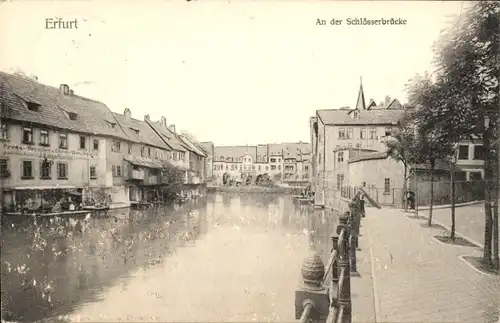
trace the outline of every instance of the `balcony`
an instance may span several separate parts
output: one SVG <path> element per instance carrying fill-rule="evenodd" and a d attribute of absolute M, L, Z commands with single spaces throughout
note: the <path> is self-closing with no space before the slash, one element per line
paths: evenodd
<path fill-rule="evenodd" d="M 159 184 L 158 175 L 151 175 L 147 177 L 146 177 L 144 181 L 144 184 L 147 185 L 155 185 Z"/>
<path fill-rule="evenodd" d="M 128 179 L 137 180 L 144 180 L 145 176 L 145 174 L 143 170 L 139 169 L 130 169 L 128 176 Z"/>

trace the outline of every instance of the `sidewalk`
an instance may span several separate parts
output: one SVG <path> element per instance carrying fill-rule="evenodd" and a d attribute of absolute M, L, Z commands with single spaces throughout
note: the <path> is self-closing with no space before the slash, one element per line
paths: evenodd
<path fill-rule="evenodd" d="M 441 234 L 441 229 L 431 228 L 422 225 L 426 219 L 409 219 L 403 211 L 395 209 L 386 208 L 382 209 L 370 209 L 363 222 L 361 242 L 369 242 L 372 268 L 376 322 L 477 322 L 498 323 L 500 308 L 500 277 L 485 275 L 480 273 L 458 257 L 462 255 L 480 256 L 480 251 L 476 248 L 449 245 L 439 242 L 432 236 Z M 355 277 L 353 279 L 353 293 L 356 293 Z M 354 315 L 357 309 L 353 307 Z"/>

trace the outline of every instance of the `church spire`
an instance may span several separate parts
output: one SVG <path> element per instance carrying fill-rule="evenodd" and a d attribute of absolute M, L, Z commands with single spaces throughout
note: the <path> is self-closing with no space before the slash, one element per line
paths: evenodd
<path fill-rule="evenodd" d="M 361 110 L 365 110 L 366 108 L 365 100 L 364 95 L 362 83 L 362 77 L 360 77 L 360 87 L 357 100 L 356 109 Z"/>

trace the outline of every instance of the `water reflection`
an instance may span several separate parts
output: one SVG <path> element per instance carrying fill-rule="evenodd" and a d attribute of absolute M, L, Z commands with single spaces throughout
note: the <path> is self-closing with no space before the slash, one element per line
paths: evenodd
<path fill-rule="evenodd" d="M 77 305 L 99 301 L 106 290 L 119 285 L 121 290 L 126 290 L 137 278 L 131 273 L 140 269 L 153 270 L 169 259 L 180 247 L 205 248 L 212 254 L 206 264 L 216 266 L 223 261 L 228 255 L 217 251 L 231 241 L 238 244 L 242 254 L 256 252 L 268 252 L 268 257 L 284 257 L 286 248 L 295 255 L 290 261 L 293 268 L 299 267 L 303 251 L 313 247 L 324 256 L 325 262 L 331 246 L 329 238 L 336 223 L 336 217 L 323 211 L 314 211 L 308 206 L 294 204 L 290 196 L 266 195 L 212 194 L 201 200 L 181 206 L 158 207 L 142 211 L 118 210 L 112 212 L 111 217 L 101 218 L 33 219 L 24 218 L 9 219 L 2 225 L 2 306 L 12 318 L 29 321 L 71 313 Z M 249 268 L 254 260 L 234 257 L 231 265 Z M 262 268 L 246 273 L 254 279 L 270 269 Z M 292 270 L 291 277 L 298 275 L 298 270 L 287 269 L 291 265 L 279 264 L 286 270 Z M 179 254 L 178 266 L 189 261 Z M 283 286 L 289 286 L 293 290 L 295 282 L 285 281 Z M 180 277 L 171 277 L 157 278 L 178 281 Z M 240 276 L 240 284 L 245 285 L 245 278 Z M 219 306 L 216 299 L 209 306 Z M 178 288 L 191 289 L 190 284 Z M 256 251 L 256 242 L 263 245 Z M 235 305 L 235 312 L 244 304 Z M 296 235 L 299 240 L 289 240 Z M 168 317 L 176 317 L 172 311 Z M 200 279 L 205 274 L 201 270 Z M 175 293 L 175 288 L 168 293 Z"/>

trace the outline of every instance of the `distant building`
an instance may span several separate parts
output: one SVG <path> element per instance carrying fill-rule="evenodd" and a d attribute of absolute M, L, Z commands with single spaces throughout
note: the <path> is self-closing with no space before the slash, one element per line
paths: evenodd
<path fill-rule="evenodd" d="M 205 165 L 205 170 L 206 178 L 207 180 L 211 180 L 213 176 L 213 168 L 214 154 L 215 148 L 213 142 L 202 142 L 198 145 L 204 150 L 207 157 Z"/>
<path fill-rule="evenodd" d="M 216 183 L 221 184 L 227 179 L 237 183 L 243 183 L 248 184 L 258 182 L 262 176 L 268 177 L 278 181 L 287 181 L 291 182 L 302 181 L 307 181 L 309 175 L 303 175 L 309 171 L 310 156 L 309 143 L 296 143 L 268 144 L 253 146 L 215 146 L 213 166 L 213 173 Z M 288 161 L 286 171 L 285 170 L 285 159 Z"/>

